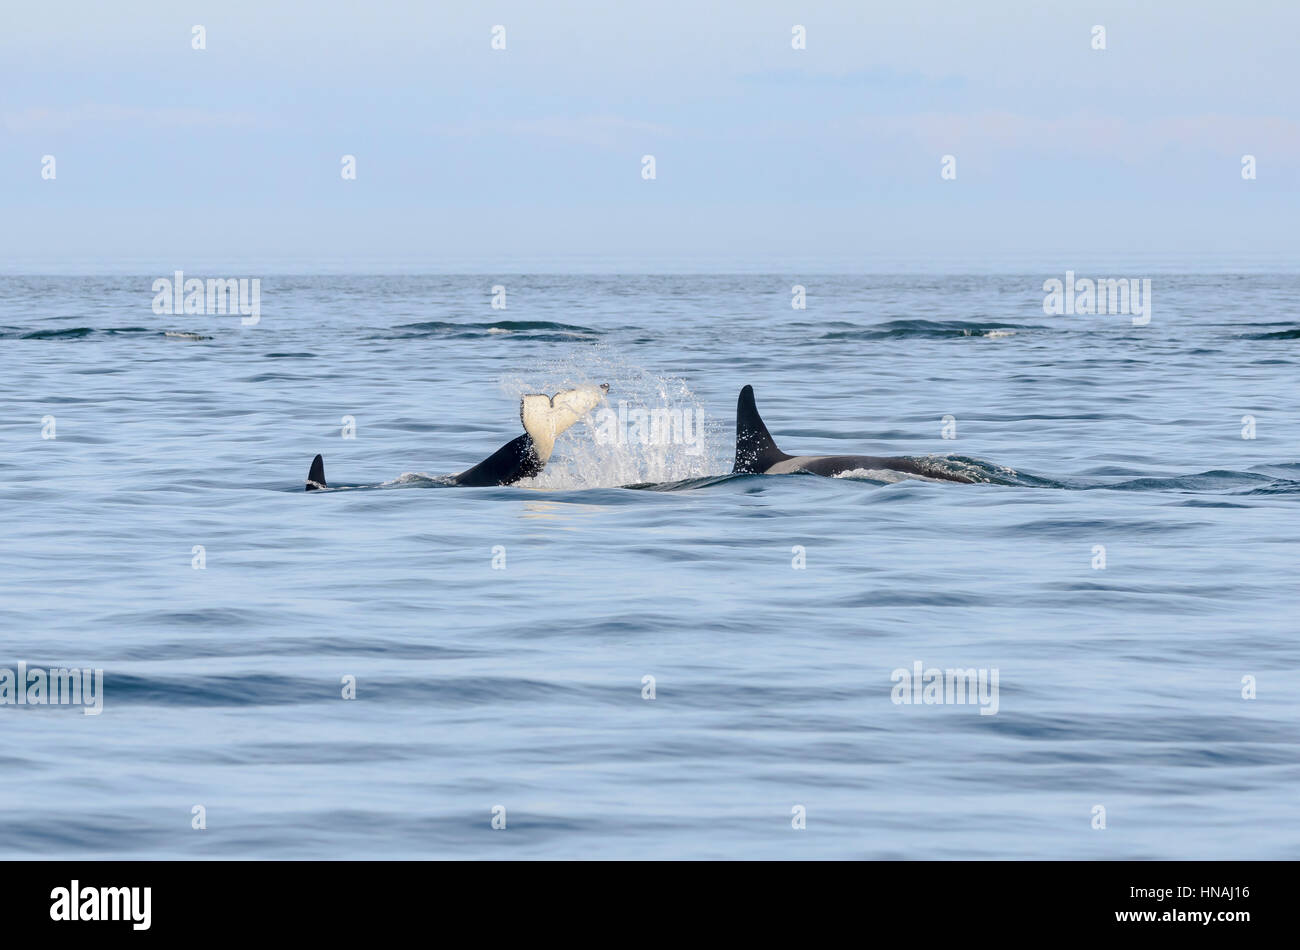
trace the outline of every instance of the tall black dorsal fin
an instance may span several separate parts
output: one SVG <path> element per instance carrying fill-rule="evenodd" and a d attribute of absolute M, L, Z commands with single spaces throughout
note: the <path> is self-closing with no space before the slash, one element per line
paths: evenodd
<path fill-rule="evenodd" d="M 307 478 L 305 489 L 309 491 L 324 489 L 328 487 L 325 479 L 323 457 L 319 454 L 315 456 L 311 466 Z"/>
<path fill-rule="evenodd" d="M 782 452 L 776 445 L 757 410 L 752 386 L 746 384 L 739 394 L 736 421 L 736 453 L 733 473 L 762 473 L 778 462 L 792 457 Z"/>

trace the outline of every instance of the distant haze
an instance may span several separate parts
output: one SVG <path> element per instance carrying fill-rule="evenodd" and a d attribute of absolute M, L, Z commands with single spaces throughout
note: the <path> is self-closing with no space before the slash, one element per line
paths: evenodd
<path fill-rule="evenodd" d="M 625 3 L 260 2 L 107 4 L 7 4 L 0 43 L 0 269 L 10 272 L 270 272 L 382 271 L 967 270 L 1296 270 L 1300 203 L 1300 5 L 1293 2 L 863 2 Z M 356 180 L 340 175 L 344 155 L 356 156 Z M 956 180 L 940 178 L 944 155 L 955 157 Z M 1242 179 L 1242 156 L 1254 155 L 1257 178 Z M 491 48 L 493 26 L 505 26 L 505 50 Z M 791 48 L 795 24 L 806 29 L 806 49 Z M 204 26 L 206 49 L 191 48 L 195 24 Z M 1105 26 L 1106 49 L 1091 48 L 1096 25 Z M 642 178 L 644 155 L 655 156 L 655 179 Z M 55 179 L 41 178 L 45 155 L 55 158 Z"/>

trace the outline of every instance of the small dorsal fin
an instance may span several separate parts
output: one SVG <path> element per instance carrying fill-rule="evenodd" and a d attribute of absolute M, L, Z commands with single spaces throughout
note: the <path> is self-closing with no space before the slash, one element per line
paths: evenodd
<path fill-rule="evenodd" d="M 321 490 L 328 487 L 325 479 L 323 459 L 322 455 L 318 454 L 314 458 L 310 468 L 305 487 L 306 491 Z"/>
<path fill-rule="evenodd" d="M 736 452 L 733 473 L 762 473 L 778 462 L 792 457 L 782 452 L 776 445 L 757 410 L 752 386 L 746 384 L 741 391 L 738 399 L 736 422 Z"/>

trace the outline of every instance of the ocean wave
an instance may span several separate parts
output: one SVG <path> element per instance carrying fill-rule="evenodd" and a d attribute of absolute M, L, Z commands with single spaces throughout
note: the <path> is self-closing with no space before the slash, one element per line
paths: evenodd
<path fill-rule="evenodd" d="M 82 326 L 57 329 L 31 330 L 17 327 L 0 327 L 0 339 L 53 340 L 71 340 L 97 336 L 111 336 L 133 334 L 154 334 L 161 335 L 166 332 L 155 328 L 133 327 L 117 327 L 99 328 Z"/>
<path fill-rule="evenodd" d="M 937 321 L 918 319 L 898 319 L 867 327 L 831 331 L 822 335 L 820 339 L 849 341 L 860 340 L 878 340 L 908 338 L 953 338 L 974 337 L 991 339 L 1009 337 L 1021 332 L 1046 329 L 1040 326 L 989 322 L 949 321 Z"/>
<path fill-rule="evenodd" d="M 1241 338 L 1256 340 L 1281 340 L 1300 339 L 1300 328 L 1291 328 L 1286 330 L 1255 334 L 1246 334 Z"/>
<path fill-rule="evenodd" d="M 479 339 L 493 337 L 507 338 L 516 337 L 542 341 L 563 342 L 600 338 L 601 331 L 587 327 L 547 321 L 518 321 L 505 320 L 479 323 L 461 323 L 442 321 L 429 321 L 398 325 L 385 335 L 401 339 L 439 338 L 448 339 Z"/>

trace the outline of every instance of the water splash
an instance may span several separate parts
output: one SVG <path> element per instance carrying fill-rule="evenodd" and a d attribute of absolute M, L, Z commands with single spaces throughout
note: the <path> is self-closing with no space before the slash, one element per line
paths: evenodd
<path fill-rule="evenodd" d="M 501 380 L 501 390 L 515 400 L 527 393 L 553 393 L 570 387 L 608 382 L 611 390 L 603 407 L 562 435 L 544 471 L 536 477 L 519 482 L 520 486 L 551 490 L 615 487 L 636 484 L 678 482 L 721 474 L 730 470 L 731 422 L 710 415 L 683 378 L 655 374 L 602 344 L 571 349 L 554 360 L 540 362 L 522 373 Z M 648 424 L 656 416 L 660 421 L 673 420 L 668 426 Z"/>

